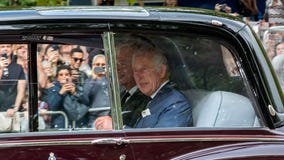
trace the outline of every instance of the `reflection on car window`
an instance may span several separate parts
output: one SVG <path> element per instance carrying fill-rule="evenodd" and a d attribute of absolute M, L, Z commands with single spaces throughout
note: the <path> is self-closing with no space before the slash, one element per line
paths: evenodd
<path fill-rule="evenodd" d="M 227 72 L 230 77 L 239 76 L 240 76 L 240 74 L 239 69 L 238 69 L 236 64 L 229 50 L 223 46 L 221 44 L 221 50 L 223 54 L 222 54 L 225 67 L 226 67 Z"/>

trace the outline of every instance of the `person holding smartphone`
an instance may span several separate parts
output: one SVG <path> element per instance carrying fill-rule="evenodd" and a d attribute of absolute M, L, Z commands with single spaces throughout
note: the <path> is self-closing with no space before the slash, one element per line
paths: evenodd
<path fill-rule="evenodd" d="M 106 76 L 106 69 L 105 71 L 106 64 L 106 60 L 104 55 L 102 54 L 97 54 L 99 55 L 94 56 L 92 62 L 92 77 L 86 80 L 86 82 L 83 89 L 84 101 L 91 108 L 97 108 L 108 107 L 110 106 L 109 101 L 108 84 L 108 80 Z M 97 118 L 101 116 L 105 116 L 109 114 L 109 110 L 102 110 L 100 111 L 90 112 L 89 115 L 89 127 L 95 128 L 93 127 L 95 127 L 93 123 Z"/>
<path fill-rule="evenodd" d="M 214 9 L 215 11 L 228 13 L 229 14 L 233 16 L 239 16 L 239 14 L 237 13 L 232 13 L 232 8 L 228 5 L 224 3 L 225 4 L 222 4 L 216 3 Z"/>
<path fill-rule="evenodd" d="M 19 111 L 21 104 L 22 101 L 24 97 L 26 88 L 26 84 L 25 75 L 22 66 L 13 61 L 12 60 L 12 44 L 0 44 L 0 98 L 0 112 L 5 112 L 8 117 L 12 117 L 16 114 L 15 113 Z M 15 130 L 19 130 L 19 128 L 15 128 Z"/>
<path fill-rule="evenodd" d="M 77 85 L 81 87 L 83 87 L 85 81 L 88 77 L 86 73 L 82 71 L 79 70 L 79 69 L 82 65 L 84 61 L 84 51 L 79 48 L 74 48 L 70 51 L 71 61 L 70 60 L 71 73 L 72 81 Z"/>
<path fill-rule="evenodd" d="M 53 81 L 53 86 L 47 89 L 43 89 L 43 101 L 47 102 L 50 111 L 63 111 L 67 114 L 68 120 L 68 124 L 71 125 L 74 120 L 76 123 L 76 127 L 82 127 L 86 124 L 84 120 L 84 117 L 87 112 L 88 107 L 81 103 L 79 99 L 82 94 L 82 90 L 79 89 L 76 84 L 72 82 L 71 74 L 71 70 L 70 66 L 66 65 L 59 65 L 57 69 L 56 75 L 56 79 L 57 80 Z M 50 127 L 53 128 L 65 128 L 69 126 L 65 126 L 65 120 L 63 116 L 58 114 L 51 116 L 51 122 Z"/>

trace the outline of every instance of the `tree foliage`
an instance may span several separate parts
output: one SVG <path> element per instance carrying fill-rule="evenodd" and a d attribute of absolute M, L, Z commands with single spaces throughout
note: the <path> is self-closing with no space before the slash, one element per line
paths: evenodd
<path fill-rule="evenodd" d="M 67 0 L 34 0 L 37 2 L 37 6 L 62 6 L 67 5 Z"/>
<path fill-rule="evenodd" d="M 0 6 L 5 7 L 20 7 L 37 6 L 60 6 L 67 5 L 67 0 L 1 0 L 0 5 Z"/>
<path fill-rule="evenodd" d="M 128 4 L 130 5 L 134 5 L 136 2 L 136 0 L 127 0 Z"/>

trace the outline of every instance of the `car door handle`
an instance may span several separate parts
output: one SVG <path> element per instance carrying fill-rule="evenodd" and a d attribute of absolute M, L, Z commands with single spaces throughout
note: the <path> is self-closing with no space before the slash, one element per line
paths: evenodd
<path fill-rule="evenodd" d="M 131 141 L 127 140 L 126 140 L 122 138 L 105 138 L 101 139 L 97 139 L 92 141 L 91 143 L 94 144 L 114 144 L 118 145 L 127 144 Z"/>

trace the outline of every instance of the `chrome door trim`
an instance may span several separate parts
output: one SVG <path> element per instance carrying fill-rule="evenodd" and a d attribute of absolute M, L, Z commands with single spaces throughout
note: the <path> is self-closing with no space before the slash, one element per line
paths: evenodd
<path fill-rule="evenodd" d="M 231 141 L 238 142 L 253 142 L 251 143 L 260 142 L 284 142 L 284 138 L 263 137 L 255 137 L 243 138 L 239 137 L 235 138 L 231 137 L 222 137 L 202 138 L 197 137 L 193 138 L 150 138 L 148 139 L 144 138 L 130 139 L 124 138 L 126 139 L 120 139 L 127 142 L 127 144 L 137 144 L 137 143 L 141 144 L 146 143 L 162 143 L 183 142 L 195 142 L 206 141 L 208 142 L 212 141 L 216 142 L 221 141 L 233 142 Z M 7 143 L 3 142 L 0 144 L 0 148 L 11 147 L 26 147 L 47 146 L 51 146 L 72 145 L 102 145 L 98 143 L 91 143 L 93 142 L 100 139 L 100 138 L 96 139 L 90 140 L 92 139 L 86 140 L 63 140 L 43 141 L 42 142 L 36 141 L 21 142 L 13 141 L 14 142 L 8 141 Z M 112 137 L 108 137 L 110 138 L 102 138 L 105 139 L 115 139 Z M 115 143 L 114 143 L 114 145 L 120 145 Z"/>

